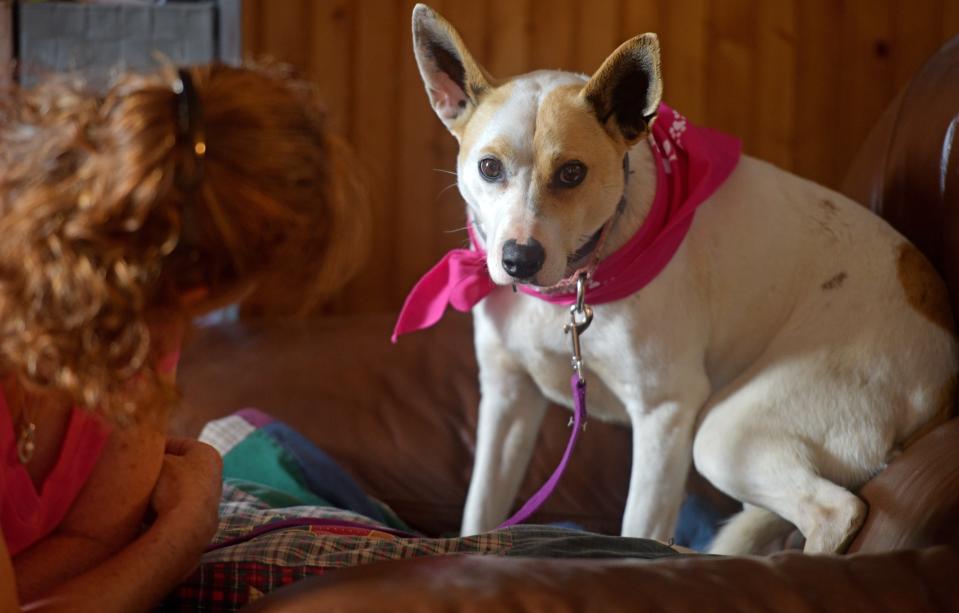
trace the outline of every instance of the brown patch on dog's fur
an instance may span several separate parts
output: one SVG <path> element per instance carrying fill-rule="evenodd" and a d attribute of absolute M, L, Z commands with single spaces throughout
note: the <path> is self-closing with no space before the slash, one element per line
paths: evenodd
<path fill-rule="evenodd" d="M 944 283 L 931 264 L 917 248 L 908 242 L 899 245 L 897 262 L 898 276 L 909 304 L 922 315 L 951 334 L 955 331 L 948 292 Z"/>
<path fill-rule="evenodd" d="M 830 290 L 837 289 L 841 287 L 848 276 L 846 272 L 840 272 L 820 285 L 823 290 Z"/>
<path fill-rule="evenodd" d="M 959 378 L 954 374 L 943 384 L 938 395 L 937 402 L 937 411 L 930 420 L 921 426 L 907 438 L 902 442 L 901 446 L 904 450 L 925 435 L 952 417 L 956 411 L 957 392 L 959 392 Z"/>
<path fill-rule="evenodd" d="M 622 180 L 621 159 L 626 149 L 607 135 L 603 127 L 595 118 L 588 103 L 582 95 L 583 87 L 577 83 L 556 87 L 543 97 L 537 114 L 534 135 L 534 176 L 537 184 L 543 188 L 550 186 L 555 173 L 562 164 L 574 160 L 582 161 L 587 167 L 587 178 L 582 188 L 555 190 L 555 198 L 576 192 L 576 199 L 584 201 L 599 194 L 583 194 L 591 179 L 595 186 L 613 185 Z"/>

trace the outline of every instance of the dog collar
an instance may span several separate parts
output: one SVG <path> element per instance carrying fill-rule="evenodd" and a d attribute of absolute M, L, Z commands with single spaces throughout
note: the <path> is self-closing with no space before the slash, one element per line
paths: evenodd
<path fill-rule="evenodd" d="M 696 209 L 718 189 L 734 169 L 741 155 L 741 142 L 734 137 L 689 123 L 686 118 L 662 103 L 647 138 L 656 166 L 656 191 L 650 211 L 638 230 L 625 245 L 596 264 L 588 282 L 589 300 L 594 305 L 616 301 L 636 293 L 658 276 L 675 254 L 690 228 Z M 491 281 L 486 263 L 486 253 L 477 243 L 471 233 L 472 249 L 457 249 L 450 252 L 419 281 L 408 296 L 398 318 L 392 338 L 393 342 L 402 334 L 430 327 L 438 322 L 449 306 L 465 313 L 490 293 L 500 288 Z M 569 305 L 576 301 L 575 289 L 558 287 L 546 289 L 518 286 L 519 291 L 554 304 Z"/>

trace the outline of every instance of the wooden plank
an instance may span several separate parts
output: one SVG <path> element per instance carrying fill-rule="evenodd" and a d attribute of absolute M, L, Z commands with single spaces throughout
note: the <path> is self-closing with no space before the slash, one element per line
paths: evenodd
<path fill-rule="evenodd" d="M 368 0 L 355 5 L 355 34 L 352 52 L 355 58 L 355 96 L 352 102 L 351 131 L 353 144 L 361 161 L 368 171 L 368 183 L 372 209 L 371 256 L 349 288 L 344 305 L 348 310 L 370 312 L 392 310 L 394 305 L 388 280 L 395 269 L 392 261 L 398 239 L 392 225 L 397 204 L 394 198 L 396 143 L 397 120 L 392 110 L 396 108 L 398 88 L 397 21 L 399 17 L 397 4 L 390 0 Z"/>
<path fill-rule="evenodd" d="M 515 76 L 532 70 L 530 54 L 531 4 L 530 0 L 492 0 L 488 3 L 489 11 L 489 31 L 487 35 L 488 48 L 486 69 L 496 78 Z"/>
<path fill-rule="evenodd" d="M 662 5 L 662 22 L 660 39 L 662 52 L 664 99 L 673 107 L 697 123 L 703 124 L 707 118 L 706 90 L 707 26 L 710 4 L 705 0 L 671 0 Z"/>
<path fill-rule="evenodd" d="M 243 0 L 242 11 L 242 43 L 244 58 L 249 59 L 255 58 L 262 53 L 262 35 L 264 28 L 260 12 L 262 8 L 263 0 Z"/>
<path fill-rule="evenodd" d="M 794 169 L 796 140 L 795 103 L 796 94 L 797 60 L 796 5 L 794 0 L 781 0 L 777 3 L 758 2 L 756 20 L 757 25 L 755 57 L 755 109 L 752 135 L 754 154 L 787 170 Z"/>
<path fill-rule="evenodd" d="M 753 14 L 754 0 L 726 0 L 721 3 L 713 3 L 709 18 L 711 35 L 709 40 L 710 52 L 706 59 L 707 125 L 732 133 L 743 140 L 745 150 L 752 152 L 752 118 L 756 103 L 754 95 L 753 64 L 755 41 L 755 20 Z"/>
<path fill-rule="evenodd" d="M 310 36 L 309 41 L 308 74 L 318 84 L 327 103 L 331 129 L 340 134 L 348 136 L 352 121 L 351 107 L 356 55 L 353 51 L 354 5 L 350 0 L 325 0 L 321 2 L 311 2 L 308 19 Z"/>
<path fill-rule="evenodd" d="M 943 13 L 943 0 L 930 0 L 918 3 L 914 0 L 896 0 L 894 8 L 895 14 L 893 36 L 890 50 L 893 73 L 892 91 L 898 92 L 912 77 L 925 62 L 941 45 L 941 38 L 933 33 L 938 33 Z M 949 3 L 955 3 L 955 0 L 945 0 Z"/>
<path fill-rule="evenodd" d="M 941 25 L 942 30 L 941 39 L 944 43 L 959 34 L 959 0 L 943 0 L 942 22 Z"/>
<path fill-rule="evenodd" d="M 290 64 L 302 71 L 306 70 L 308 63 L 308 37 L 306 16 L 308 0 L 284 0 L 281 7 L 276 3 L 263 3 L 260 14 L 262 33 L 260 41 L 262 45 L 261 52 L 267 54 L 271 57 Z"/>
<path fill-rule="evenodd" d="M 532 0 L 530 25 L 531 49 L 531 61 L 535 69 L 564 69 L 569 70 L 574 63 L 574 26 L 579 5 L 575 0 Z"/>
<path fill-rule="evenodd" d="M 847 0 L 842 20 L 841 49 L 841 94 L 834 99 L 836 105 L 831 111 L 843 116 L 838 142 L 837 179 L 843 175 L 865 138 L 896 92 L 893 82 L 892 41 L 894 33 L 894 0 Z"/>
<path fill-rule="evenodd" d="M 621 23 L 620 4 L 614 0 L 594 0 L 593 2 L 580 4 L 578 18 L 575 25 L 575 40 L 573 61 L 569 69 L 585 74 L 592 74 L 600 67 L 602 63 L 621 43 L 618 32 Z"/>
<path fill-rule="evenodd" d="M 833 0 L 804 0 L 797 5 L 797 35 L 802 47 L 797 74 L 795 113 L 798 137 L 795 149 L 795 170 L 798 174 L 836 188 L 846 169 L 839 162 L 839 132 L 843 129 L 844 115 L 849 110 L 839 110 L 845 89 L 841 82 L 841 64 L 842 60 L 841 35 L 842 6 Z"/>
<path fill-rule="evenodd" d="M 637 35 L 649 32 L 660 34 L 662 27 L 662 19 L 661 10 L 662 0 L 621 0 L 621 21 L 619 29 L 619 40 L 624 41 Z"/>

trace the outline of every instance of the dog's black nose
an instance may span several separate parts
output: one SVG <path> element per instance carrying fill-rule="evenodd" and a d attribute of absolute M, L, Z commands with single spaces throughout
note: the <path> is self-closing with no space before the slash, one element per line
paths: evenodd
<path fill-rule="evenodd" d="M 503 246 L 502 259 L 503 267 L 508 274 L 517 279 L 530 279 L 541 269 L 545 260 L 545 252 L 542 245 L 532 237 L 527 244 L 519 245 L 515 239 L 508 240 Z"/>

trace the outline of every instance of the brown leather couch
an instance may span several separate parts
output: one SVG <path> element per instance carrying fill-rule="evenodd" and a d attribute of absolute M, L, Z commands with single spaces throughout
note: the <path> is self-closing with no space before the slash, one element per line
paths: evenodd
<path fill-rule="evenodd" d="M 926 611 L 959 610 L 959 418 L 952 418 L 915 442 L 859 492 L 871 508 L 865 525 L 844 556 L 806 556 L 793 550 L 768 557 L 721 558 L 694 556 L 660 561 L 533 559 L 457 556 L 384 563 L 339 571 L 280 590 L 252 607 L 270 611 L 357 610 L 437 611 L 441 610 L 606 611 L 627 610 Z M 300 321 L 249 321 L 200 330 L 184 354 L 181 376 L 185 404 L 174 420 L 175 432 L 195 435 L 204 422 L 245 406 L 257 406 L 290 423 L 340 461 L 370 493 L 386 502 L 415 527 L 429 534 L 456 532 L 471 470 L 478 389 L 469 318 L 453 315 L 435 329 L 407 337 L 394 347 L 388 341 L 393 315 Z M 842 189 L 888 219 L 928 255 L 952 287 L 953 308 L 959 313 L 959 37 L 928 62 L 890 108 L 864 146 Z M 593 531 L 617 534 L 628 482 L 630 439 L 625 430 L 594 422 L 586 433 L 558 490 L 532 521 L 572 520 Z M 527 498 L 555 466 L 567 439 L 566 412 L 552 409 L 547 418 L 520 498 Z"/>

